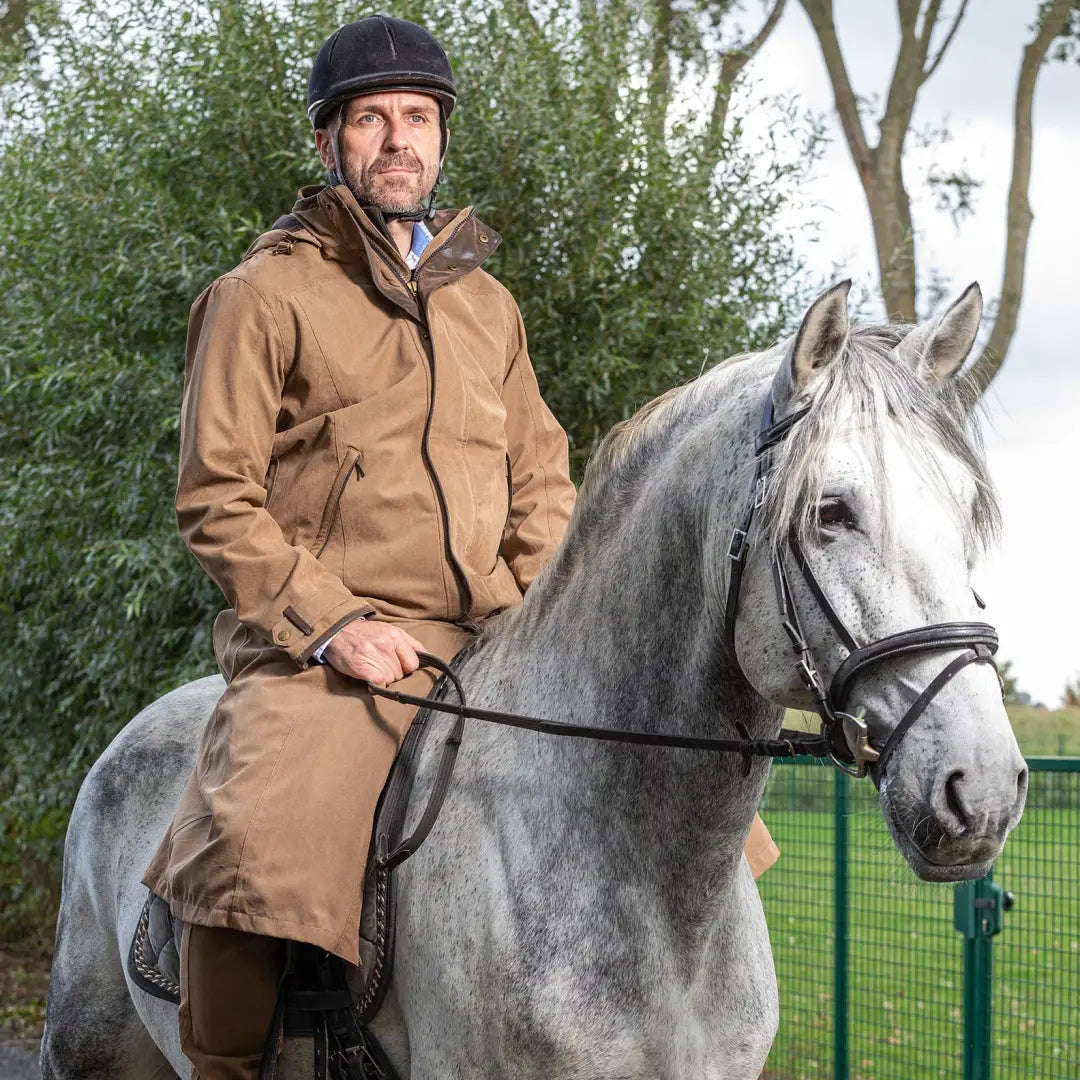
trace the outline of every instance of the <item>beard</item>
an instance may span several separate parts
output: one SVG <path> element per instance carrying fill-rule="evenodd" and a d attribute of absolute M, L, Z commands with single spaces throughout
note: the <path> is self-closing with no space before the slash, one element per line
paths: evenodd
<path fill-rule="evenodd" d="M 386 214 L 408 214 L 420 212 L 422 201 L 428 196 L 438 176 L 438 163 L 431 163 L 425 166 L 412 153 L 383 154 L 365 168 L 355 161 L 345 161 L 343 171 L 343 180 L 361 207 L 374 207 Z M 388 169 L 408 169 L 409 173 L 390 173 Z"/>

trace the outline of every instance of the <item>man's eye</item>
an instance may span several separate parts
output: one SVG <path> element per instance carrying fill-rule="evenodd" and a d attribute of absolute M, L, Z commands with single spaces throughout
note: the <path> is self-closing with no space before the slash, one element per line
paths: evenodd
<path fill-rule="evenodd" d="M 426 123 L 427 118 L 422 114 L 413 114 L 411 118 L 414 122 Z"/>
<path fill-rule="evenodd" d="M 827 498 L 820 503 L 818 511 L 818 524 L 825 529 L 853 528 L 857 527 L 855 517 L 850 508 L 841 498 Z"/>

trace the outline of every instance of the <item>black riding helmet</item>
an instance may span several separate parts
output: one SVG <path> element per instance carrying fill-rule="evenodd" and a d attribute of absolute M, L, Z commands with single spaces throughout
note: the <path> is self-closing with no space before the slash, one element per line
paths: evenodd
<path fill-rule="evenodd" d="M 308 88 L 307 113 L 314 130 L 326 126 L 332 112 L 350 98 L 372 92 L 390 90 L 414 90 L 430 94 L 439 101 L 441 136 L 440 158 L 445 151 L 447 138 L 446 120 L 456 104 L 456 87 L 449 59 L 438 41 L 422 26 L 385 15 L 373 15 L 342 26 L 324 42 L 314 61 Z M 442 176 L 441 170 L 431 193 L 427 210 L 414 214 L 393 215 L 405 219 L 434 217 L 436 196 Z M 334 169 L 329 178 L 331 183 L 341 183 L 341 178 Z M 335 159 L 341 160 L 335 135 L 334 143 Z"/>

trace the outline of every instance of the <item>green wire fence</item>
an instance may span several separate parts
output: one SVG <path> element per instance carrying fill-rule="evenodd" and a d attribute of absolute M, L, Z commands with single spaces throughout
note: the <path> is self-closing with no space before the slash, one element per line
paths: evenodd
<path fill-rule="evenodd" d="M 773 768 L 762 813 L 782 852 L 780 862 L 759 881 L 775 957 L 780 995 L 780 1029 L 764 1075 L 767 1080 L 917 1080 L 936 1076 L 966 1080 L 1074 1080 L 1080 1076 L 1080 758 L 1032 758 L 1027 809 L 990 878 L 956 887 L 918 883 L 897 851 L 882 820 L 873 786 L 809 760 L 781 761 Z"/>

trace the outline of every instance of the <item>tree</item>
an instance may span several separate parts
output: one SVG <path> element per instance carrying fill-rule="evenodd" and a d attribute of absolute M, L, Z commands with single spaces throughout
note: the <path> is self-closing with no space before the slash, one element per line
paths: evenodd
<path fill-rule="evenodd" d="M 1080 708 L 1080 673 L 1067 681 L 1062 697 L 1062 706 L 1066 708 Z"/>
<path fill-rule="evenodd" d="M 1013 670 L 1013 660 L 1004 660 L 999 665 L 998 673 L 1002 683 L 1002 691 L 1005 704 L 1027 707 L 1032 706 L 1033 700 L 1029 692 L 1018 689 L 1018 679 Z"/>
<path fill-rule="evenodd" d="M 49 909 L 26 882 L 55 870 L 67 807 L 85 770 L 122 723 L 160 692 L 213 669 L 209 626 L 222 600 L 177 538 L 172 509 L 187 308 L 200 289 L 239 260 L 251 240 L 291 204 L 298 186 L 322 180 L 303 110 L 309 60 L 343 15 L 333 0 L 206 0 L 201 4 L 79 1 L 41 38 L 49 63 L 23 62 L 0 90 L 0 280 L 4 333 L 0 340 L 0 603 L 7 637 L 0 658 L 0 933 L 29 908 Z M 419 0 L 390 10 L 428 24 L 448 44 L 463 92 L 453 119 L 444 202 L 468 203 L 507 239 L 491 266 L 522 303 L 535 366 L 546 396 L 570 433 L 578 467 L 607 428 L 663 389 L 697 374 L 705 361 L 773 341 L 803 301 L 791 241 L 771 226 L 800 175 L 802 163 L 755 159 L 740 149 L 737 123 L 727 117 L 728 85 L 718 106 L 687 118 L 668 97 L 659 128 L 653 9 L 622 1 L 542 14 L 517 0 L 475 7 L 450 0 Z M 671 13 L 668 63 L 679 73 L 692 63 L 733 80 L 761 34 L 724 50 L 709 37 L 721 24 L 717 6 Z M 11 866 L 21 867 L 23 893 L 2 893 Z"/>
<path fill-rule="evenodd" d="M 909 321 L 916 321 L 916 237 L 901 162 L 918 94 L 937 69 L 955 37 L 966 14 L 969 0 L 960 0 L 952 19 L 945 17 L 942 0 L 896 0 L 901 40 L 882 112 L 877 121 L 879 137 L 873 145 L 864 124 L 863 104 L 851 84 L 836 30 L 832 0 L 801 0 L 816 33 L 834 93 L 837 113 L 850 154 L 863 187 L 873 223 L 882 292 L 888 314 Z M 1041 4 L 1031 40 L 1024 47 L 1016 91 L 1012 172 L 1007 205 L 1005 266 L 996 317 L 989 339 L 970 371 L 977 390 L 983 392 L 1003 364 L 1015 331 L 1022 298 L 1026 252 L 1033 216 L 1028 200 L 1033 134 L 1032 116 L 1037 77 L 1055 41 L 1070 37 L 1080 28 L 1077 0 L 1052 0 Z M 936 179 L 957 191 L 962 202 L 971 188 L 971 178 L 963 175 Z"/>
<path fill-rule="evenodd" d="M 19 70 L 20 66 L 36 59 L 37 47 L 41 39 L 55 23 L 59 17 L 58 0 L 0 0 L 0 83 Z"/>

